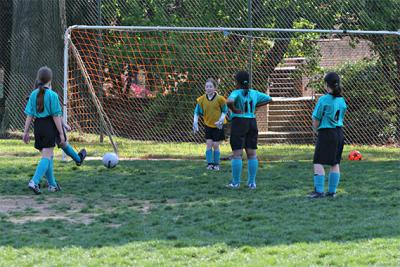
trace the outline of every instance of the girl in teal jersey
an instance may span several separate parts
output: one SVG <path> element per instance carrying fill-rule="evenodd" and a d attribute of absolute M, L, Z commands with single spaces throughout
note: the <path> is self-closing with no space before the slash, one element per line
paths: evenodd
<path fill-rule="evenodd" d="M 340 178 L 340 170 L 339 165 L 341 160 L 344 143 L 343 128 L 342 130 L 344 117 L 347 107 L 344 99 L 341 95 L 342 89 L 340 83 L 340 77 L 335 72 L 330 72 L 324 78 L 327 94 L 321 97 L 318 101 L 312 115 L 314 129 L 318 132 L 318 136 L 316 144 L 313 162 L 314 164 L 314 191 L 308 196 L 311 198 L 320 198 L 326 196 L 331 197 L 335 197 Z M 328 181 L 328 191 L 325 195 L 324 191 L 325 173 L 323 165 L 327 165 L 331 166 Z"/>

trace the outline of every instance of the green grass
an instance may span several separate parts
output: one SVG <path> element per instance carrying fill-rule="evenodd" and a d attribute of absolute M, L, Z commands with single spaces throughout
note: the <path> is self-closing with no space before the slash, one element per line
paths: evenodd
<path fill-rule="evenodd" d="M 0 140 L 0 266 L 118 266 L 125 265 L 134 266 L 261 266 L 359 265 L 400 266 L 400 151 L 394 148 L 346 147 L 346 153 L 352 149 L 360 149 L 366 160 L 358 162 L 343 161 L 341 167 L 343 172 L 338 197 L 334 199 L 309 200 L 304 196 L 312 189 L 312 163 L 313 146 L 260 146 L 259 153 L 261 160 L 257 180 L 258 190 L 229 190 L 224 187 L 230 176 L 230 164 L 224 161 L 220 172 L 206 171 L 203 161 L 155 161 L 137 160 L 123 161 L 114 169 L 105 169 L 98 160 L 93 160 L 78 168 L 72 163 L 55 162 L 55 173 L 63 188 L 63 192 L 35 196 L 25 188 L 35 169 L 39 155 L 35 150 L 17 140 Z M 118 140 L 122 156 L 132 158 L 201 158 L 205 145 L 143 143 Z M 100 145 L 76 143 L 77 147 L 87 146 L 90 156 L 100 156 L 111 148 L 108 144 Z M 223 154 L 229 155 L 228 147 L 224 145 Z"/>

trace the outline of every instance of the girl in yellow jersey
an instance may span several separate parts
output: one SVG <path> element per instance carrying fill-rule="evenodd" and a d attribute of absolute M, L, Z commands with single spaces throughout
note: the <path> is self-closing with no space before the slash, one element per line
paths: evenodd
<path fill-rule="evenodd" d="M 193 130 L 195 133 L 199 131 L 198 122 L 199 115 L 203 117 L 205 127 L 206 149 L 207 170 L 219 170 L 220 155 L 219 144 L 225 139 L 224 128 L 224 124 L 226 124 L 226 120 L 225 118 L 228 111 L 225 98 L 216 92 L 217 84 L 214 79 L 211 78 L 206 80 L 205 89 L 206 93 L 197 99 L 197 104 L 194 113 Z"/>

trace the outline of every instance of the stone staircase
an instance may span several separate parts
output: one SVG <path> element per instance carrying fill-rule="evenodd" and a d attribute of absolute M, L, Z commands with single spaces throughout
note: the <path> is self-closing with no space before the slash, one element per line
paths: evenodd
<path fill-rule="evenodd" d="M 259 130 L 259 138 L 260 142 L 269 143 L 296 143 L 301 144 L 313 143 L 314 137 L 311 126 L 311 116 L 314 105 L 314 101 L 306 100 L 299 100 L 297 101 L 275 101 L 268 105 L 260 108 L 257 113 L 257 117 Z M 273 97 L 301 97 L 305 95 L 302 83 L 302 77 L 296 78 L 296 73 L 305 62 L 305 58 L 289 58 L 284 60 L 282 66 L 276 67 L 269 79 L 269 94 Z"/>

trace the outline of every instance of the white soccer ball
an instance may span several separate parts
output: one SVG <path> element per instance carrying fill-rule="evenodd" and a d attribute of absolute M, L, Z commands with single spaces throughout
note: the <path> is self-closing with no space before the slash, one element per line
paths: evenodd
<path fill-rule="evenodd" d="M 119 160 L 117 155 L 114 153 L 107 153 L 103 156 L 103 160 L 102 161 L 104 166 L 108 168 L 113 168 L 117 165 Z"/>

